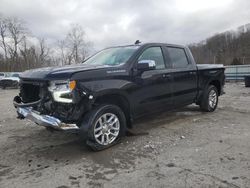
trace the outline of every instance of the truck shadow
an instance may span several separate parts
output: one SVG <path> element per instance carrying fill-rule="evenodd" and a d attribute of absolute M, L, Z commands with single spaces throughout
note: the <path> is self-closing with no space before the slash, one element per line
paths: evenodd
<path fill-rule="evenodd" d="M 179 120 L 188 119 L 190 119 L 195 116 L 205 114 L 205 113 L 200 110 L 199 106 L 194 105 L 190 105 L 179 109 L 167 112 L 157 113 L 159 114 L 154 114 L 147 116 L 143 118 L 138 119 L 134 124 L 134 128 L 136 131 L 150 131 L 150 130 L 162 125 L 167 126 L 172 122 Z"/>

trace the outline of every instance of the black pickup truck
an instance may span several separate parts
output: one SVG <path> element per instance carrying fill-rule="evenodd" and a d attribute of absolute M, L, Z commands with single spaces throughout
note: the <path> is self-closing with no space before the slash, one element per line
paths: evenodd
<path fill-rule="evenodd" d="M 67 130 L 78 130 L 85 138 L 87 145 L 91 146 L 94 150 L 100 150 L 108 147 L 116 143 L 125 134 L 126 130 L 132 128 L 132 123 L 135 119 L 152 113 L 156 113 L 177 108 L 194 103 L 200 106 L 201 110 L 211 112 L 216 109 L 218 101 L 218 96 L 223 94 L 224 79 L 225 79 L 223 66 L 209 65 L 196 65 L 190 50 L 186 46 L 158 43 L 149 43 L 144 44 L 121 46 L 108 48 L 101 51 L 89 58 L 81 64 L 59 67 L 53 67 L 31 70 L 24 72 L 20 77 L 20 94 L 14 98 L 13 102 L 20 119 L 27 118 L 39 125 L 47 127 L 48 129 Z"/>

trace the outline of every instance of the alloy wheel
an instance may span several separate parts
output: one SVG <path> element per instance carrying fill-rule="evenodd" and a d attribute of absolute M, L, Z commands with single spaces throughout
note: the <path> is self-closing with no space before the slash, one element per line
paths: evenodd
<path fill-rule="evenodd" d="M 118 137 L 120 129 L 120 123 L 119 119 L 115 114 L 111 113 L 106 113 L 99 117 L 95 124 L 94 129 L 94 135 L 95 139 L 98 143 L 102 145 L 106 145 L 110 144 Z"/>

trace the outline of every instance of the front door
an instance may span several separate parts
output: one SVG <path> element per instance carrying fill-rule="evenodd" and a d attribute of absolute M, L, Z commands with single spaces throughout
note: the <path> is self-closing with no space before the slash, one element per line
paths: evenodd
<path fill-rule="evenodd" d="M 137 74 L 134 81 L 136 83 L 136 87 L 134 91 L 133 98 L 135 109 L 134 108 L 135 116 L 139 116 L 147 114 L 152 113 L 166 109 L 172 105 L 172 100 L 171 87 L 172 79 L 171 75 L 168 71 L 163 53 L 162 52 L 162 47 L 158 46 L 149 47 L 144 50 L 139 57 L 136 63 L 141 60 L 154 60 L 156 64 L 156 69 L 142 72 Z"/>

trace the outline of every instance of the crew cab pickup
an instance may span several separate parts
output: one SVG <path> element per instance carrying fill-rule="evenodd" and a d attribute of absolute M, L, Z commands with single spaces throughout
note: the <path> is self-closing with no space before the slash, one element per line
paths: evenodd
<path fill-rule="evenodd" d="M 132 128 L 133 122 L 136 119 L 149 114 L 170 110 L 194 103 L 200 106 L 201 110 L 211 112 L 216 109 L 218 102 L 218 96 L 222 95 L 225 77 L 224 74 L 224 67 L 216 65 L 196 65 L 193 57 L 188 47 L 161 43 L 147 43 L 145 44 L 139 44 L 106 48 L 86 60 L 81 64 L 58 67 L 52 67 L 37 69 L 26 71 L 20 76 L 20 94 L 14 98 L 13 103 L 17 110 L 18 118 L 22 119 L 26 118 L 31 120 L 37 124 L 50 129 L 65 130 L 78 130 L 83 136 L 87 144 L 94 150 L 100 150 L 108 147 L 116 143 L 125 134 L 126 130 Z"/>

